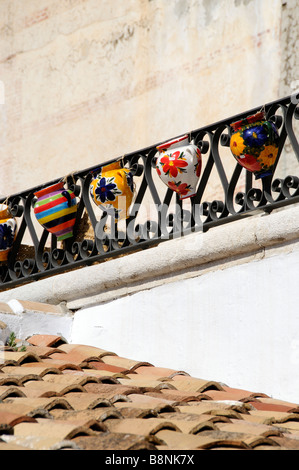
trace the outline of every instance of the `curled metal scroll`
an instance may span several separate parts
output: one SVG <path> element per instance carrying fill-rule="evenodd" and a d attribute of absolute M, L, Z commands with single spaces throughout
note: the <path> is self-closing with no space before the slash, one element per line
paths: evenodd
<path fill-rule="evenodd" d="M 122 226 L 113 213 L 97 209 L 92 200 L 89 189 L 92 176 L 100 167 L 113 162 L 114 160 L 75 173 L 66 179 L 66 186 L 74 192 L 78 200 L 76 225 L 73 237 L 62 243 L 57 241 L 56 237 L 43 229 L 38 233 L 35 227 L 33 209 L 34 193 L 43 187 L 37 187 L 12 196 L 5 200 L 18 225 L 17 235 L 7 261 L 0 264 L 0 288 L 4 289 L 82 266 L 105 261 L 110 258 L 139 249 L 143 249 L 178 236 L 184 236 L 192 231 L 206 231 L 213 227 L 255 214 L 259 211 L 270 212 L 276 208 L 299 202 L 299 145 L 294 124 L 299 120 L 298 100 L 291 96 L 264 105 L 267 118 L 275 124 L 279 131 L 279 152 L 273 174 L 264 178 L 257 184 L 252 175 L 231 158 L 234 165 L 232 170 L 228 171 L 222 153 L 228 150 L 232 130 L 229 124 L 258 112 L 260 107 L 210 125 L 187 133 L 200 150 L 202 155 L 202 171 L 195 196 L 187 202 L 179 199 L 178 195 L 168 188 L 162 193 L 157 184 L 155 168 L 157 144 L 122 157 L 123 165 L 131 170 L 136 186 L 134 197 L 128 216 Z M 278 167 L 287 141 L 293 152 L 288 154 L 288 158 L 293 158 L 298 167 L 295 175 L 283 174 Z M 218 178 L 218 193 L 209 200 L 204 199 L 206 191 L 211 183 L 212 173 Z M 148 198 L 154 209 L 154 216 L 141 221 L 139 216 Z M 25 237 L 30 240 L 28 250 L 21 256 Z M 87 220 L 90 231 L 81 233 L 79 228 Z"/>

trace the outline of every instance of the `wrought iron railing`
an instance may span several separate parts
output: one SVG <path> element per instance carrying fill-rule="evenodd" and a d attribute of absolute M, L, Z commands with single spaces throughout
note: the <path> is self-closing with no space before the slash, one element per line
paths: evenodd
<path fill-rule="evenodd" d="M 202 152 L 202 169 L 195 197 L 181 201 L 178 194 L 161 184 L 155 169 L 156 153 L 156 144 L 121 157 L 122 166 L 130 169 L 134 179 L 135 191 L 128 218 L 124 220 L 117 220 L 115 214 L 97 207 L 92 200 L 90 192 L 90 184 L 96 171 L 114 160 L 69 175 L 64 178 L 65 187 L 75 194 L 77 202 L 76 221 L 73 236 L 61 242 L 46 229 L 36 224 L 36 215 L 33 208 L 36 192 L 45 187 L 60 182 L 58 180 L 12 195 L 1 201 L 7 205 L 18 226 L 15 239 L 7 260 L 1 263 L 0 274 L 0 286 L 2 290 L 79 267 L 103 261 L 135 250 L 147 248 L 155 244 L 196 231 L 206 231 L 211 228 L 255 214 L 259 211 L 270 213 L 273 209 L 299 202 L 299 180 L 298 176 L 299 146 L 294 130 L 299 119 L 298 96 L 294 95 L 263 105 L 268 120 L 274 122 L 279 132 L 279 152 L 272 174 L 255 181 L 253 174 L 240 166 L 234 159 L 229 149 L 230 138 L 232 131 L 230 124 L 257 112 L 260 108 L 253 109 L 205 127 L 187 133 Z M 296 174 L 288 175 L 288 167 Z"/>

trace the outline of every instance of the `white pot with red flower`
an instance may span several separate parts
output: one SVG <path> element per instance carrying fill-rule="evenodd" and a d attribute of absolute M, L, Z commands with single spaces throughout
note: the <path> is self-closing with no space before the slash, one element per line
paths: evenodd
<path fill-rule="evenodd" d="M 163 182 L 171 189 L 179 194 L 181 200 L 192 197 L 196 194 L 196 187 L 200 176 L 202 163 L 200 148 L 189 142 L 188 135 L 183 136 L 178 138 L 164 143 L 156 147 L 158 151 L 156 162 L 156 171 Z"/>

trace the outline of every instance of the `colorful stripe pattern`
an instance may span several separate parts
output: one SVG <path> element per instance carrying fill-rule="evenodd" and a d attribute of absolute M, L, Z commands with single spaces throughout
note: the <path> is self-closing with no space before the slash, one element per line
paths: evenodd
<path fill-rule="evenodd" d="M 63 182 L 61 182 L 54 185 L 36 192 L 35 195 L 38 199 L 34 206 L 34 213 L 39 223 L 51 233 L 57 236 L 57 240 L 63 240 L 73 236 L 73 229 L 76 219 L 77 205 L 76 198 L 73 192 L 64 189 Z"/>

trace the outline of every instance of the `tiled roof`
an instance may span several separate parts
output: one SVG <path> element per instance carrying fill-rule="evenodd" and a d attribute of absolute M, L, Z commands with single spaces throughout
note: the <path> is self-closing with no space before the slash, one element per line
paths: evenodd
<path fill-rule="evenodd" d="M 47 335 L 35 335 L 28 338 L 25 352 L 4 345 L 0 351 L 0 450 L 51 450 L 58 449 L 107 450 L 202 450 L 209 449 L 282 450 L 299 449 L 299 405 L 271 398 L 263 393 L 232 388 L 220 383 L 190 376 L 187 372 L 158 367 L 142 361 L 120 357 L 114 352 L 84 345 L 68 344 L 61 336 Z"/>

